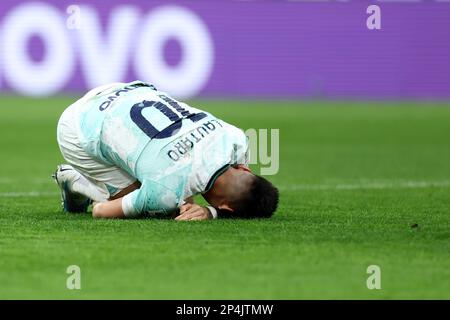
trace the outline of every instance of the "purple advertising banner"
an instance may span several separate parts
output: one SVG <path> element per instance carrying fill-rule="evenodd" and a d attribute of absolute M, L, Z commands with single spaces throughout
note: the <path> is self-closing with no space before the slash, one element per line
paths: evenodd
<path fill-rule="evenodd" d="M 450 99 L 450 1 L 329 1 L 325 2 L 303 1 L 143 1 L 8 1 L 0 1 L 0 91 L 35 96 L 45 96 L 65 92 L 82 91 L 105 83 L 128 81 L 138 79 L 151 82 L 161 89 L 180 97 L 284 98 L 353 99 Z"/>

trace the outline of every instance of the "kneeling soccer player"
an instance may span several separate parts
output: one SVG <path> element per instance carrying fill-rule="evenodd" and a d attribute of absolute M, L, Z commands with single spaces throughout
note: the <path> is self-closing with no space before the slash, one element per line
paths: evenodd
<path fill-rule="evenodd" d="M 246 136 L 241 130 L 205 112 L 173 99 L 150 84 L 139 81 L 129 83 L 116 83 L 94 89 L 66 109 L 60 118 L 57 129 L 57 139 L 61 152 L 68 164 L 59 165 L 53 176 L 61 189 L 64 210 L 68 212 L 86 212 L 89 205 L 93 202 L 92 217 L 115 218 L 146 216 L 164 217 L 177 215 L 176 220 L 201 220 L 220 217 L 234 217 L 247 218 L 270 217 L 278 206 L 278 191 L 269 181 L 250 172 L 248 165 L 248 145 Z M 192 197 L 197 194 L 201 194 L 211 206 L 203 207 L 193 204 Z"/>

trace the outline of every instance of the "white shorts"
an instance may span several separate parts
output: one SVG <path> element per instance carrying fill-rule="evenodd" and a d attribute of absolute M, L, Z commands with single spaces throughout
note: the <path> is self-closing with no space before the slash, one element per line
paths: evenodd
<path fill-rule="evenodd" d="M 130 175 L 122 169 L 116 166 L 103 163 L 93 158 L 82 149 L 78 136 L 77 124 L 78 122 L 78 108 L 83 104 L 85 100 L 101 91 L 106 87 L 101 87 L 92 90 L 82 98 L 67 108 L 60 117 L 57 127 L 57 140 L 62 154 L 66 161 L 77 171 L 93 184 L 97 190 L 104 198 L 100 200 L 105 201 L 118 193 L 125 188 L 136 182 L 136 178 Z"/>

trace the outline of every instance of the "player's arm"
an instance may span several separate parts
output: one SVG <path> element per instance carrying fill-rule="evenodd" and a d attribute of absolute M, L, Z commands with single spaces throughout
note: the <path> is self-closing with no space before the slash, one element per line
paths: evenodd
<path fill-rule="evenodd" d="M 176 207 L 176 195 L 166 193 L 170 190 L 157 184 L 151 184 L 148 180 L 147 183 L 143 184 L 140 189 L 135 190 L 123 197 L 105 202 L 98 203 L 94 203 L 93 208 L 93 218 L 128 218 L 140 216 L 144 212 L 159 210 L 166 211 Z M 180 207 L 180 214 L 176 220 L 204 220 L 213 218 L 211 211 L 207 208 L 188 202 L 193 201 L 193 196 L 185 199 L 186 203 Z M 163 198 L 173 199 L 173 206 Z"/>
<path fill-rule="evenodd" d="M 178 199 L 176 194 L 164 186 L 149 180 L 145 180 L 139 188 L 120 198 L 111 200 L 106 202 L 95 203 L 93 207 L 93 218 L 132 218 L 139 217 L 148 212 L 161 212 L 163 215 L 177 208 Z"/>
<path fill-rule="evenodd" d="M 126 195 L 140 188 L 141 184 L 138 180 L 131 185 L 121 191 L 113 197 L 111 197 L 109 201 L 105 202 L 97 202 L 93 204 L 93 208 L 92 215 L 95 218 L 124 218 L 125 216 L 122 207 L 122 198 Z"/>
<path fill-rule="evenodd" d="M 112 201 L 94 203 L 93 208 L 93 212 L 92 214 L 94 218 L 124 218 L 125 216 L 122 207 L 122 198 L 111 200 Z M 199 205 L 187 203 L 180 207 L 180 214 L 174 220 L 181 221 L 187 221 L 206 220 L 214 218 L 212 212 L 207 207 L 203 207 Z"/>
<path fill-rule="evenodd" d="M 119 198 L 117 199 L 105 202 L 96 202 L 93 204 L 93 208 L 92 215 L 94 218 L 124 218 L 125 216 L 122 207 L 122 199 L 124 198 Z"/>

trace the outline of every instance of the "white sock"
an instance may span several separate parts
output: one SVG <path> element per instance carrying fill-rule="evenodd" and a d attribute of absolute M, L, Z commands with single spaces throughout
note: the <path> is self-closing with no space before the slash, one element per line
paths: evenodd
<path fill-rule="evenodd" d="M 76 170 L 73 170 L 74 174 L 69 185 L 70 189 L 75 193 L 78 193 L 87 197 L 94 201 L 101 202 L 107 201 L 109 197 L 109 193 L 105 185 L 102 183 L 95 184 L 93 183 Z"/>

